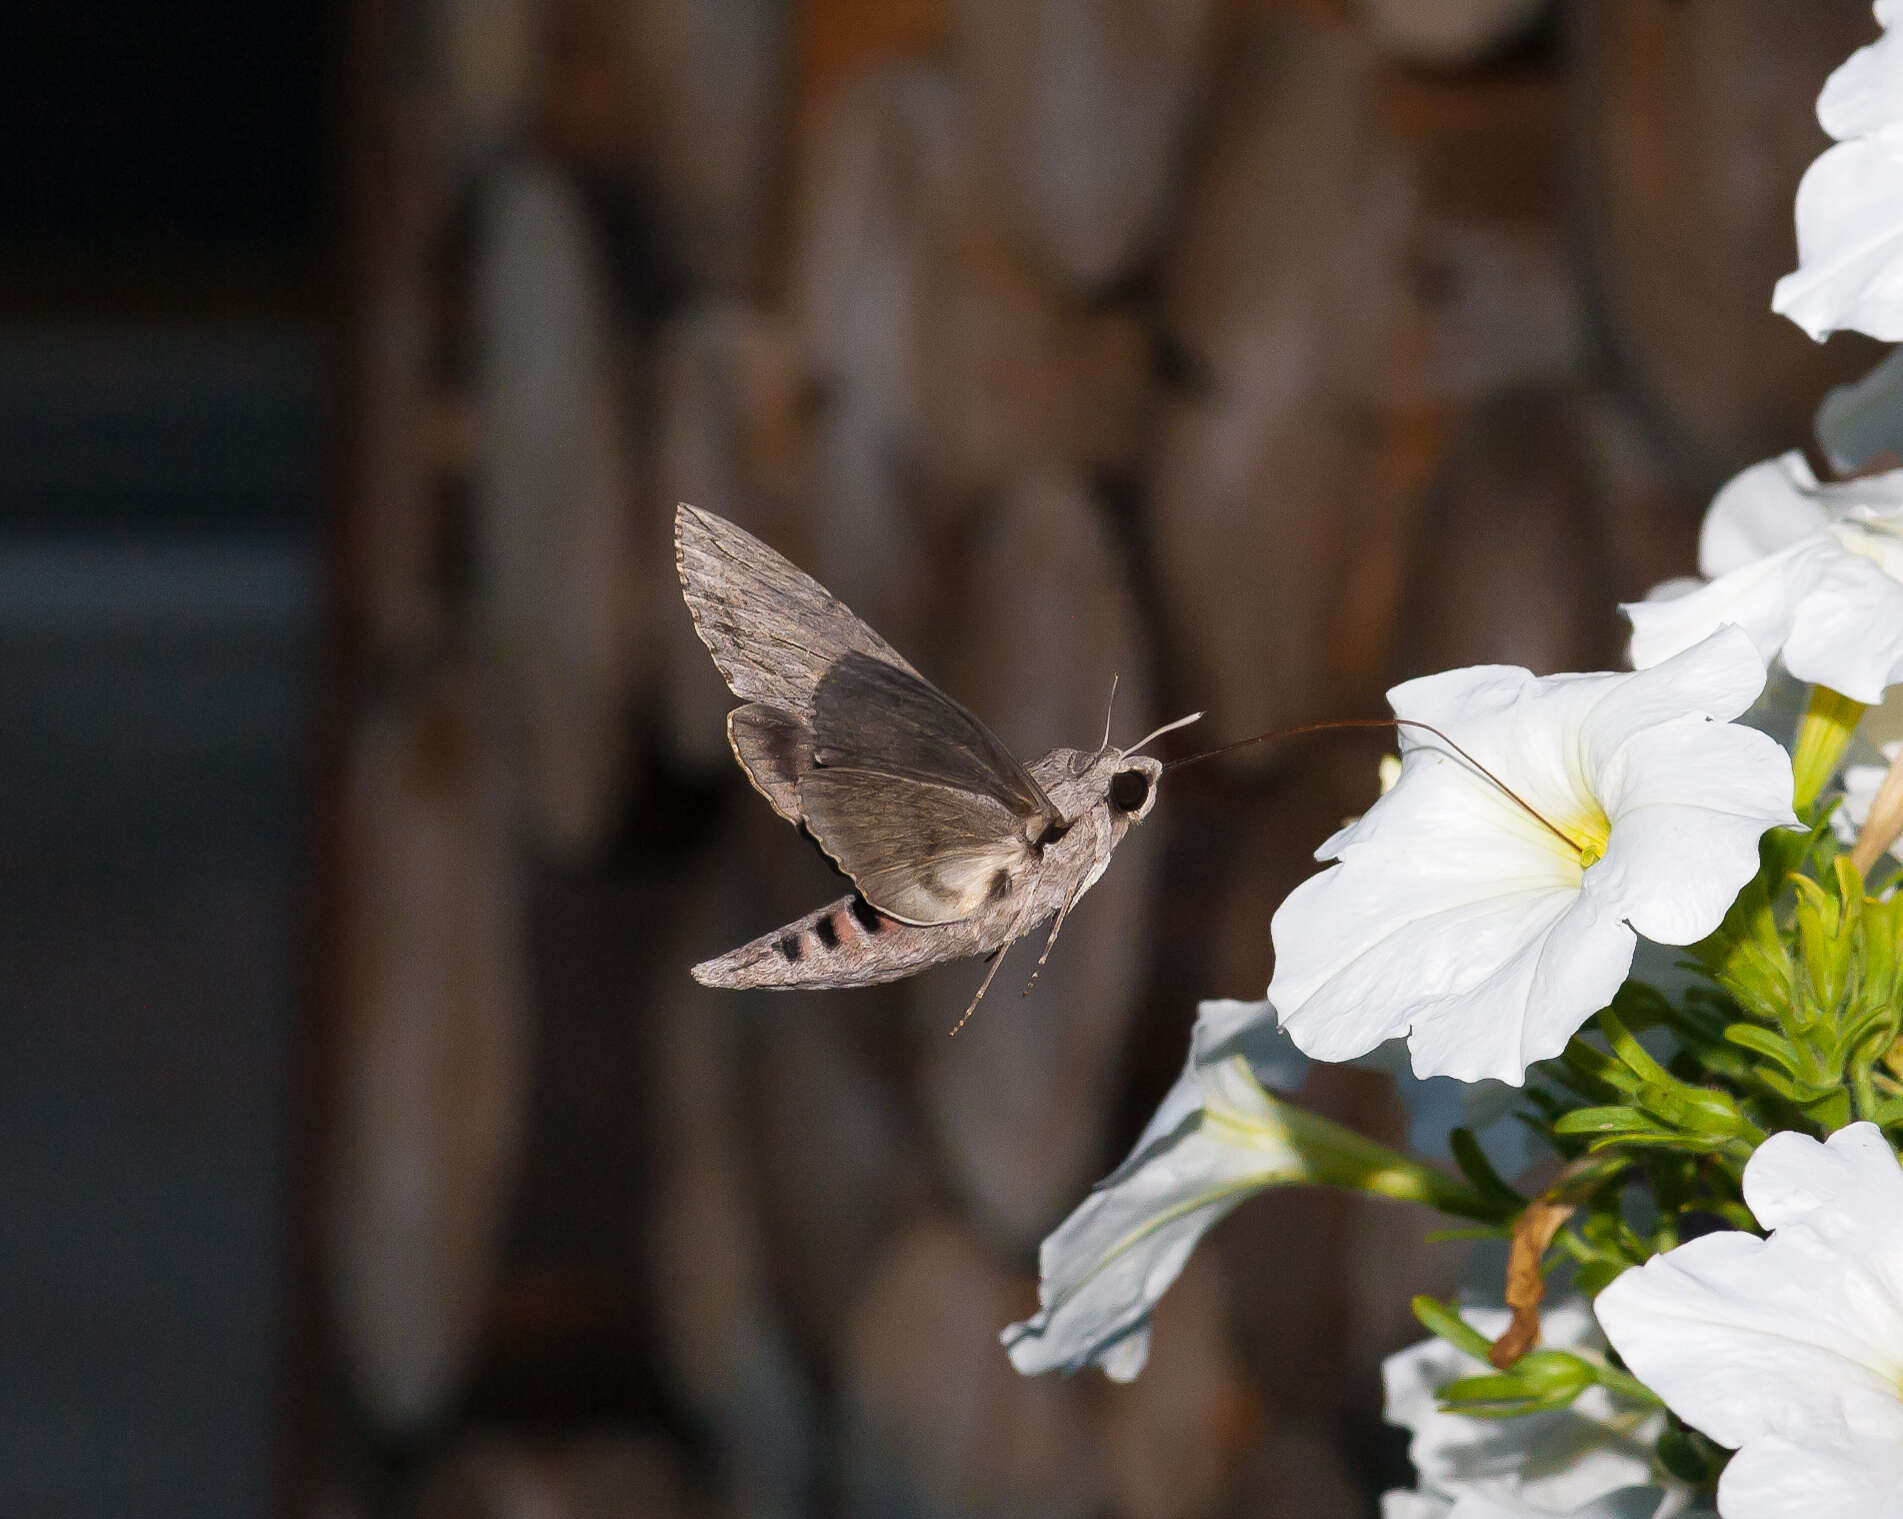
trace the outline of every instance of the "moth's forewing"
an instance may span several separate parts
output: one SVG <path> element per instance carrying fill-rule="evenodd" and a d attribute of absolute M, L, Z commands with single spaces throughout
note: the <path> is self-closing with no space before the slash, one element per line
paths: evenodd
<path fill-rule="evenodd" d="M 824 673 L 849 653 L 858 653 L 916 674 L 893 648 L 823 587 L 753 535 L 712 514 L 684 504 L 677 506 L 675 534 L 677 569 L 696 629 L 729 687 L 743 701 L 765 703 L 809 722 L 816 690 Z"/>
<path fill-rule="evenodd" d="M 1034 827 L 1024 830 L 1032 842 L 1058 817 L 1046 794 L 1029 772 L 988 728 L 967 710 L 918 674 L 855 652 L 842 658 L 828 670 L 817 687 L 813 723 L 817 765 L 847 767 L 925 782 L 986 797 Z"/>
<path fill-rule="evenodd" d="M 1038 861 L 1036 847 L 1059 819 L 1039 784 L 986 727 L 956 702 L 915 674 L 854 652 L 826 672 L 815 695 L 815 765 L 799 781 L 800 810 L 810 832 L 875 907 L 911 923 L 945 923 L 968 917 L 985 902 L 1009 896 Z"/>
<path fill-rule="evenodd" d="M 988 901 L 1008 897 L 1039 858 L 1022 833 L 1017 815 L 989 796 L 911 778 L 848 767 L 819 767 L 808 773 L 800 783 L 800 803 L 809 831 L 875 908 L 913 924 L 941 924 L 969 917 Z"/>

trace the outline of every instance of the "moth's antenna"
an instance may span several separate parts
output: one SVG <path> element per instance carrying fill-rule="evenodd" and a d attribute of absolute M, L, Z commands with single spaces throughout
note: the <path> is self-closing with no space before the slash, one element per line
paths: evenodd
<path fill-rule="evenodd" d="M 1133 755 L 1156 739 L 1168 733 L 1182 728 L 1201 720 L 1206 713 L 1199 711 L 1163 725 L 1136 743 L 1122 751 L 1125 757 Z"/>
<path fill-rule="evenodd" d="M 1165 763 L 1164 770 L 1168 772 L 1257 743 L 1327 731 L 1398 727 L 1416 728 L 1432 734 L 1557 838 L 1576 851 L 1583 847 L 1440 729 L 1421 721 L 1396 717 L 1385 718 L 1331 720 L 1272 731 L 1220 746 L 1215 749 Z"/>
<path fill-rule="evenodd" d="M 1103 740 L 1098 751 L 1100 755 L 1108 751 L 1114 705 L 1119 679 L 1119 674 L 1113 674 L 1112 684 L 1110 690 L 1109 701 L 1107 705 L 1105 726 Z"/>

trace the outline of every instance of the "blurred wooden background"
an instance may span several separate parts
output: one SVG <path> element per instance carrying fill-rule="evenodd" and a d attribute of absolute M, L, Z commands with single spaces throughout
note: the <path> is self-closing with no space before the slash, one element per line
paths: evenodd
<path fill-rule="evenodd" d="M 673 502 L 685 498 L 749 525 L 822 580 L 1023 754 L 1094 739 L 1114 672 L 1120 736 L 1205 706 L 1204 739 L 1375 711 L 1392 679 L 1476 660 L 1594 669 L 1621 657 L 1614 603 L 1690 566 L 1698 514 L 1728 472 L 1807 438 L 1822 390 L 1875 362 L 1854 339 L 1818 348 L 1768 311 L 1772 281 L 1792 265 L 1791 196 L 1823 139 L 1810 113 L 1828 69 L 1875 32 L 1864 0 L 624 0 L 359 0 L 346 14 L 335 302 L 339 335 L 313 954 L 286 1492 L 299 1515 L 777 1519 L 781 1516 L 1357 1516 L 1407 1475 L 1400 1437 L 1379 1424 L 1377 1360 L 1412 1337 L 1408 1294 L 1450 1285 L 1459 1247 L 1426 1247 L 1415 1213 L 1296 1193 L 1255 1201 L 1219 1230 L 1160 1309 L 1153 1363 L 1134 1386 L 1016 1377 L 995 1334 L 1034 1303 L 1036 1243 L 1119 1157 L 1179 1068 L 1198 998 L 1259 995 L 1269 976 L 1268 919 L 1323 837 L 1372 796 L 1378 743 L 1320 739 L 1172 784 L 1077 915 L 1032 997 L 994 996 L 959 1040 L 944 1037 L 979 973 L 967 965 L 873 992 L 781 997 L 700 990 L 686 968 L 823 900 L 828 872 L 744 785 L 723 744 L 727 697 L 680 604 L 669 541 Z M 1392 1139 L 1401 1119 L 1380 1078 L 1328 1070 L 1306 1100 Z"/>

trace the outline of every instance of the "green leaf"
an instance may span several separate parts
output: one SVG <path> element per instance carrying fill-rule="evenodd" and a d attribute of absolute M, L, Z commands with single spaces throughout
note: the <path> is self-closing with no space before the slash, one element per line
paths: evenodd
<path fill-rule="evenodd" d="M 1519 1376 L 1517 1364 L 1513 1372 L 1468 1377 L 1441 1387 L 1437 1398 L 1444 1410 L 1472 1417 L 1507 1418 L 1568 1407 L 1584 1389 L 1595 1382 L 1591 1368 L 1579 1363 L 1586 1376 L 1582 1382 L 1570 1377 L 1545 1385 Z"/>
<path fill-rule="evenodd" d="M 1608 1041 L 1614 1056 L 1642 1083 L 1670 1083 L 1672 1079 L 1667 1071 L 1649 1054 L 1632 1034 L 1611 1006 L 1599 1012 L 1597 1020 Z"/>
<path fill-rule="evenodd" d="M 1786 1038 L 1756 1024 L 1739 1022 L 1727 1025 L 1723 1036 L 1729 1043 L 1751 1051 L 1773 1062 L 1788 1076 L 1797 1076 L 1802 1066 L 1803 1061 Z"/>
<path fill-rule="evenodd" d="M 1526 1199 L 1501 1178 L 1485 1154 L 1472 1131 L 1465 1127 L 1456 1127 L 1449 1133 L 1449 1145 L 1456 1164 L 1468 1181 L 1481 1196 L 1517 1213 L 1525 1205 Z"/>
<path fill-rule="evenodd" d="M 1567 1043 L 1559 1058 L 1561 1067 L 1554 1075 L 1563 1077 L 1569 1075 L 1580 1079 L 1568 1083 L 1585 1096 L 1594 1096 L 1590 1086 L 1596 1084 L 1612 1093 L 1629 1094 L 1637 1089 L 1640 1080 L 1619 1060 L 1576 1037 Z"/>
<path fill-rule="evenodd" d="M 1598 1381 L 1597 1368 L 1577 1355 L 1559 1348 L 1530 1351 L 1512 1366 L 1512 1375 L 1535 1394 L 1546 1394 L 1566 1389 L 1573 1396 Z"/>
<path fill-rule="evenodd" d="M 1416 1318 L 1428 1331 L 1469 1356 L 1485 1363 L 1491 1348 L 1491 1341 L 1461 1318 L 1456 1302 L 1443 1303 L 1428 1295 L 1418 1295 L 1411 1300 L 1411 1308 Z"/>
<path fill-rule="evenodd" d="M 1589 1297 L 1594 1297 L 1630 1268 L 1630 1263 L 1622 1261 L 1598 1260 L 1579 1265 L 1574 1272 L 1574 1281 L 1580 1292 Z"/>
<path fill-rule="evenodd" d="M 1721 1140 L 1744 1136 L 1754 1144 L 1762 1142 L 1765 1136 L 1746 1121 L 1729 1094 L 1715 1088 L 1689 1086 L 1668 1079 L 1669 1085 L 1647 1084 L 1638 1095 L 1640 1105 L 1672 1128 L 1691 1135 L 1702 1134 Z"/>
<path fill-rule="evenodd" d="M 1648 1114 L 1630 1105 L 1608 1105 L 1579 1108 L 1564 1114 L 1553 1123 L 1556 1134 L 1597 1135 L 1656 1132 L 1657 1126 Z"/>

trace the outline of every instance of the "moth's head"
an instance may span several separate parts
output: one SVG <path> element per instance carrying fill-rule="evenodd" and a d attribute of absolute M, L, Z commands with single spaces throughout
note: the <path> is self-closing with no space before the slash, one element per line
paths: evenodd
<path fill-rule="evenodd" d="M 1113 816 L 1132 822 L 1139 821 L 1149 813 L 1155 802 L 1157 784 L 1163 769 L 1161 762 L 1151 757 L 1114 753 L 1106 758 L 1108 769 L 1106 797 Z"/>
<path fill-rule="evenodd" d="M 1126 823 L 1140 821 L 1154 806 L 1157 785 L 1164 768 L 1162 762 L 1138 752 L 1158 737 L 1199 720 L 1203 714 L 1198 712 L 1162 726 L 1125 750 L 1111 749 L 1106 740 L 1095 761 L 1106 769 L 1105 798 L 1113 820 Z"/>

